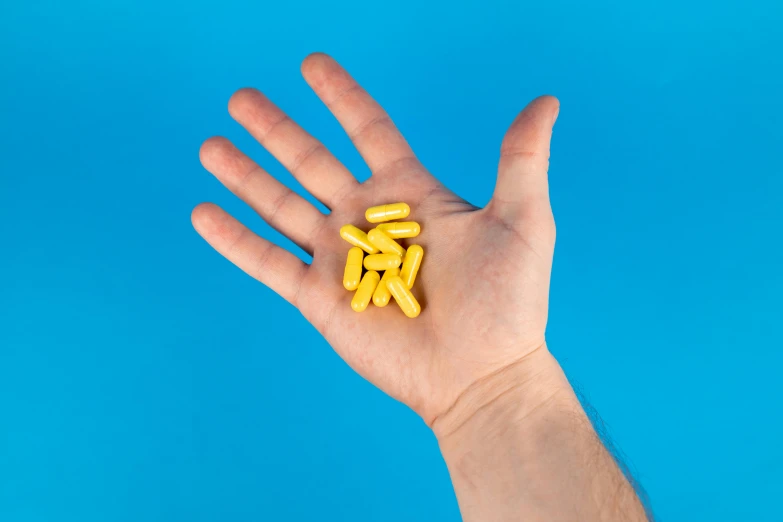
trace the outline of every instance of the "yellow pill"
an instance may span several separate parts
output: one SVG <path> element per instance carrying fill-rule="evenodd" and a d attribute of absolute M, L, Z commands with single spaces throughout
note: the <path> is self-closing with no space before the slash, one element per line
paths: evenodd
<path fill-rule="evenodd" d="M 406 218 L 410 213 L 410 207 L 405 203 L 392 203 L 394 204 L 389 204 L 371 207 L 367 209 L 365 215 L 368 222 L 376 223 Z"/>
<path fill-rule="evenodd" d="M 348 253 L 344 274 L 343 284 L 346 289 L 351 291 L 356 289 L 359 285 L 362 274 L 362 265 L 364 253 L 360 247 L 352 247 Z"/>
<path fill-rule="evenodd" d="M 372 296 L 380 280 L 379 274 L 375 271 L 368 271 L 362 279 L 352 299 L 351 304 L 352 309 L 357 312 L 361 312 L 365 310 L 369 304 L 372 298 Z"/>
<path fill-rule="evenodd" d="M 421 226 L 416 222 L 409 221 L 411 222 L 399 222 L 378 224 L 376 228 L 384 233 L 391 238 L 410 238 L 418 236 L 420 234 Z"/>
<path fill-rule="evenodd" d="M 399 276 L 400 271 L 399 268 L 391 268 L 386 270 L 377 287 L 376 288 L 372 300 L 376 307 L 383 307 L 387 305 L 391 298 L 391 294 L 387 287 L 386 283 L 389 278 L 395 276 Z"/>
<path fill-rule="evenodd" d="M 340 236 L 349 243 L 360 248 L 369 254 L 376 254 L 380 251 L 376 247 L 371 244 L 366 233 L 352 225 L 344 225 L 340 230 Z"/>
<path fill-rule="evenodd" d="M 400 245 L 384 233 L 376 228 L 369 230 L 367 235 L 371 244 L 377 248 L 383 253 L 388 254 L 395 254 L 404 257 L 405 253 L 405 249 Z"/>
<path fill-rule="evenodd" d="M 386 285 L 388 289 L 406 316 L 410 318 L 415 318 L 420 314 L 421 306 L 399 276 L 392 276 L 387 280 Z"/>
<path fill-rule="evenodd" d="M 401 263 L 401 257 L 395 254 L 375 254 L 373 255 L 369 255 L 364 258 L 364 267 L 368 270 L 375 270 L 382 271 L 399 267 Z"/>
<path fill-rule="evenodd" d="M 401 269 L 400 276 L 401 278 L 408 288 L 412 288 L 423 259 L 424 252 L 422 247 L 418 245 L 411 245 L 407 251 Z"/>

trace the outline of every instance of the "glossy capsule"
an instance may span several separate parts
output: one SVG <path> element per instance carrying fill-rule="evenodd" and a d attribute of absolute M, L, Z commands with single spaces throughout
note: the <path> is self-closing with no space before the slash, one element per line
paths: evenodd
<path fill-rule="evenodd" d="M 362 266 L 364 253 L 360 247 L 352 247 L 348 253 L 344 274 L 343 284 L 346 289 L 351 291 L 356 289 L 359 285 L 362 274 Z"/>
<path fill-rule="evenodd" d="M 382 253 L 399 255 L 401 258 L 405 256 L 405 249 L 383 232 L 375 228 L 369 231 L 367 235 L 369 240 L 372 245 L 379 249 Z"/>
<path fill-rule="evenodd" d="M 371 207 L 366 210 L 365 216 L 368 222 L 377 223 L 406 218 L 410 213 L 410 208 L 408 204 L 400 202 L 401 203 L 395 203 Z"/>
<path fill-rule="evenodd" d="M 386 286 L 406 316 L 410 318 L 415 318 L 421 313 L 421 306 L 399 276 L 391 276 L 386 282 Z"/>
<path fill-rule="evenodd" d="M 412 238 L 417 236 L 420 234 L 421 226 L 416 222 L 410 221 L 406 222 L 382 223 L 377 225 L 376 228 L 381 231 L 389 237 L 394 239 L 401 238 Z"/>
<path fill-rule="evenodd" d="M 364 267 L 368 270 L 373 270 L 382 271 L 399 267 L 401 263 L 401 257 L 395 254 L 375 254 L 373 255 L 369 255 L 364 258 Z"/>
<path fill-rule="evenodd" d="M 418 245 L 411 245 L 407 251 L 400 272 L 400 277 L 408 288 L 412 288 L 423 259 L 424 252 L 422 247 Z"/>
<path fill-rule="evenodd" d="M 349 243 L 360 248 L 369 254 L 377 254 L 379 251 L 369 240 L 366 233 L 352 225 L 348 224 L 340 228 L 340 236 Z"/>
<path fill-rule="evenodd" d="M 365 310 L 371 301 L 373 294 L 380 280 L 379 274 L 375 271 L 368 271 L 362 279 L 352 299 L 351 304 L 352 309 L 357 312 L 361 312 Z"/>
<path fill-rule="evenodd" d="M 399 276 L 400 271 L 399 268 L 391 268 L 386 270 L 374 292 L 372 299 L 375 306 L 379 307 L 383 307 L 387 305 L 391 298 L 391 294 L 386 284 L 389 278 L 395 276 Z"/>

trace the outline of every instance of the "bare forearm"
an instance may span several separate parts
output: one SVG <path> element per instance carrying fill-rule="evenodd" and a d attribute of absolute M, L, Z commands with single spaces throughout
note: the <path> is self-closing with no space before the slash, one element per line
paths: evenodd
<path fill-rule="evenodd" d="M 466 522 L 503 521 L 567 521 L 571 520 L 610 521 L 647 521 L 642 504 L 610 454 L 600 441 L 559 366 L 543 346 L 529 358 L 478 383 L 463 394 L 452 409 L 437 419 L 433 425 L 451 475 L 463 518 Z"/>

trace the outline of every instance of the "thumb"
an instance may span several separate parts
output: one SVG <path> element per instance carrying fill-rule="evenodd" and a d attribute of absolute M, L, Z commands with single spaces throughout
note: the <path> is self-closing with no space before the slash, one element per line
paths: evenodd
<path fill-rule="evenodd" d="M 492 203 L 501 216 L 512 221 L 519 219 L 520 215 L 550 215 L 547 175 L 552 129 L 559 111 L 559 101 L 551 96 L 541 96 L 532 101 L 517 117 L 511 125 L 502 142 L 497 181 Z"/>

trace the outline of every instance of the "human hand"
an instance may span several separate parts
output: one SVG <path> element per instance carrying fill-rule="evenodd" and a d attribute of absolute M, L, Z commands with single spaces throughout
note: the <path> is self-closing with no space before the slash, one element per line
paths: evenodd
<path fill-rule="evenodd" d="M 465 391 L 527 361 L 546 367 L 548 356 L 544 338 L 555 231 L 548 195 L 547 172 L 551 131 L 558 112 L 558 102 L 552 97 L 537 98 L 517 117 L 503 140 L 495 193 L 488 206 L 480 210 L 445 188 L 423 167 L 383 109 L 330 57 L 315 53 L 301 65 L 304 78 L 339 121 L 372 171 L 372 176 L 362 184 L 318 142 L 257 91 L 243 88 L 229 101 L 229 112 L 331 212 L 327 215 L 277 181 L 224 138 L 209 138 L 200 149 L 203 166 L 272 225 L 313 257 L 310 265 L 258 236 L 213 204 L 201 204 L 192 211 L 193 226 L 219 253 L 295 305 L 352 368 L 393 397 L 412 407 L 429 425 L 452 408 Z M 417 319 L 407 318 L 393 302 L 383 310 L 372 306 L 358 314 L 349 306 L 352 295 L 342 287 L 342 275 L 349 245 L 338 236 L 341 225 L 352 224 L 368 230 L 363 211 L 370 206 L 404 200 L 411 208 L 411 218 L 423 226 L 420 236 L 406 242 L 421 244 L 426 254 L 413 291 L 423 308 Z"/>

